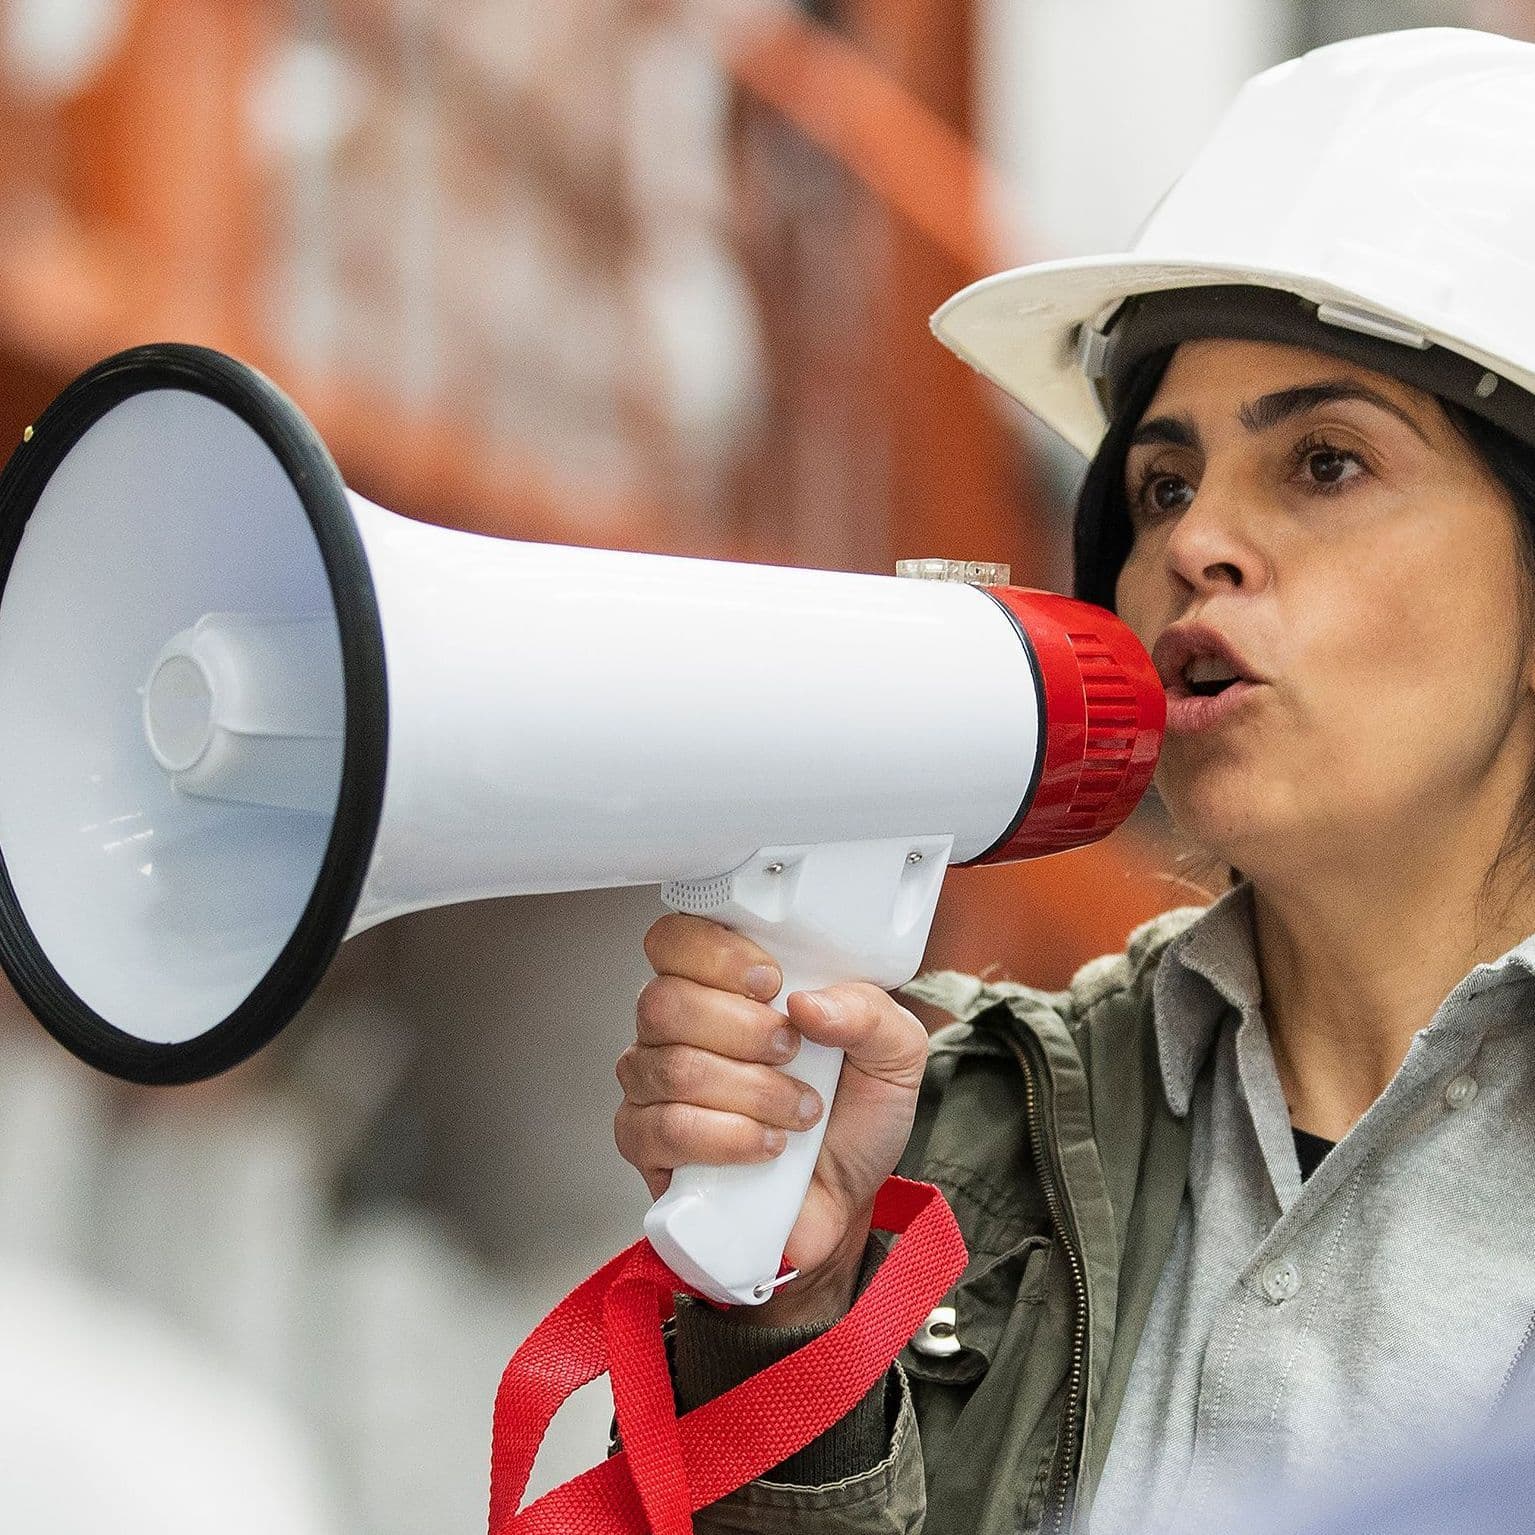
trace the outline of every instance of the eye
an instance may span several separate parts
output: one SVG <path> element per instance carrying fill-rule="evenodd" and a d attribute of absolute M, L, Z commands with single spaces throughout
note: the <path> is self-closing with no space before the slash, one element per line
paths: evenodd
<path fill-rule="evenodd" d="M 1329 493 L 1338 490 L 1368 471 L 1360 456 L 1350 451 L 1338 448 L 1320 438 L 1307 438 L 1297 445 L 1294 456 L 1298 467 L 1318 492 Z"/>
<path fill-rule="evenodd" d="M 1141 476 L 1130 497 L 1130 510 L 1132 526 L 1147 518 L 1184 510 L 1193 499 L 1195 488 L 1183 477 L 1174 473 L 1152 471 Z"/>

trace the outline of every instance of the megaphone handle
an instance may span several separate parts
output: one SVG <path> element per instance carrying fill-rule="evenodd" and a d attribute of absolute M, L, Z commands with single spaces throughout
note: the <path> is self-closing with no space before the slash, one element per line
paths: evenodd
<path fill-rule="evenodd" d="M 779 961 L 784 983 L 771 1006 L 787 1016 L 787 996 L 855 979 L 891 987 L 911 978 L 920 962 L 953 840 L 951 836 L 920 837 L 764 848 L 732 872 L 708 880 L 672 881 L 662 895 L 672 909 L 708 917 L 753 939 Z M 803 1039 L 798 1054 L 781 1070 L 816 1089 L 827 1109 L 813 1128 L 789 1133 L 785 1151 L 768 1163 L 720 1167 L 688 1166 L 674 1170 L 671 1185 L 645 1217 L 645 1235 L 673 1272 L 704 1295 L 723 1304 L 759 1304 L 772 1293 L 787 1240 L 802 1205 L 816 1164 L 841 1071 L 842 1052 Z"/>
<path fill-rule="evenodd" d="M 771 1293 L 787 1240 L 803 1203 L 822 1144 L 843 1061 L 843 1051 L 804 1039 L 794 1059 L 779 1069 L 817 1091 L 826 1108 L 814 1127 L 788 1133 L 786 1149 L 769 1163 L 725 1166 L 688 1165 L 675 1170 L 669 1187 L 646 1216 L 645 1233 L 661 1257 L 677 1275 L 714 1300 L 729 1304 L 758 1304 Z M 848 978 L 791 973 L 785 966 L 785 984 L 772 1006 L 786 1015 L 786 997 L 794 991 L 814 989 Z"/>

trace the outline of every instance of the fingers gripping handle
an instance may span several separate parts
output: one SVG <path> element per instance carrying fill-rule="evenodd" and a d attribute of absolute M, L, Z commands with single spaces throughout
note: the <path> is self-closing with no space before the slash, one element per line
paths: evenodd
<path fill-rule="evenodd" d="M 802 1206 L 822 1143 L 843 1060 L 843 1051 L 804 1040 L 795 1058 L 781 1069 L 816 1090 L 827 1108 L 811 1129 L 788 1132 L 786 1149 L 769 1163 L 712 1167 L 695 1165 L 676 1169 L 668 1189 L 647 1214 L 644 1231 L 661 1258 L 679 1277 L 721 1303 L 757 1304 L 771 1294 L 787 1239 Z M 819 988 L 847 977 L 790 975 L 786 968 L 785 985 L 772 1005 L 782 1013 L 791 991 Z"/>
<path fill-rule="evenodd" d="M 920 965 L 953 839 L 946 835 L 761 850 L 737 870 L 710 880 L 671 882 L 662 897 L 672 909 L 708 917 L 751 938 L 779 960 L 785 982 L 772 1006 L 785 1014 L 788 995 L 855 979 L 889 988 L 908 981 Z M 653 1205 L 645 1220 L 645 1234 L 673 1272 L 711 1299 L 727 1304 L 759 1304 L 773 1292 L 787 1239 L 805 1199 L 826 1129 L 842 1065 L 842 1051 L 804 1040 L 784 1072 L 816 1089 L 827 1108 L 814 1127 L 789 1134 L 785 1151 L 768 1163 L 726 1167 L 690 1166 L 676 1169 L 667 1192 Z"/>

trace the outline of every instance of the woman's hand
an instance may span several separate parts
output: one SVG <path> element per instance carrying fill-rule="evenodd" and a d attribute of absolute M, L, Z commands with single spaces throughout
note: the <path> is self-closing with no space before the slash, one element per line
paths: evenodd
<path fill-rule="evenodd" d="M 676 1166 L 767 1162 L 784 1150 L 787 1132 L 813 1126 L 825 1107 L 792 1073 L 801 1036 L 845 1051 L 841 1079 L 807 1198 L 789 1238 L 785 1256 L 801 1275 L 759 1308 L 740 1308 L 747 1318 L 768 1326 L 831 1319 L 847 1311 L 866 1243 L 874 1196 L 899 1159 L 909 1135 L 926 1058 L 927 1034 L 917 1018 L 877 986 L 855 982 L 788 996 L 788 1020 L 767 1005 L 783 983 L 776 963 L 759 946 L 716 923 L 691 915 L 667 914 L 650 927 L 644 949 L 657 976 L 643 988 L 637 1006 L 637 1038 L 616 1063 L 625 1098 L 614 1120 L 619 1153 L 641 1172 L 654 1198 L 665 1192 Z"/>

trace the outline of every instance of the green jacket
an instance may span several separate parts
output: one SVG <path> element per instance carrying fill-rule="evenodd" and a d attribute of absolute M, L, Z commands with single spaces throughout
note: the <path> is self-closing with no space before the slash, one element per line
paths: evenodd
<path fill-rule="evenodd" d="M 1186 907 L 1160 916 L 1132 933 L 1125 953 L 1092 961 L 1058 994 L 946 972 L 917 978 L 904 992 L 947 1010 L 956 1021 L 936 1034 L 911 1139 L 900 1171 L 938 1184 L 956 1212 L 971 1259 L 952 1296 L 959 1352 L 938 1358 L 908 1346 L 901 1355 L 900 1408 L 888 1456 L 872 1470 L 823 1487 L 756 1481 L 697 1516 L 698 1535 L 917 1535 L 1027 1535 L 1079 1528 L 1104 1466 L 1117 1412 L 1157 1282 L 1170 1250 L 1188 1173 L 1188 1126 L 1166 1107 L 1154 1038 L 1151 984 L 1161 952 L 1202 910 Z"/>

